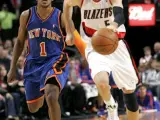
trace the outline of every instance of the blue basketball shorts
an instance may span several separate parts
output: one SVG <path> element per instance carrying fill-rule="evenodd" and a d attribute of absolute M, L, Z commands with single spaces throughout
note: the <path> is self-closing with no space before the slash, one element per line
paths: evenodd
<path fill-rule="evenodd" d="M 35 74 L 29 78 L 31 79 L 25 79 L 24 84 L 25 88 L 25 92 L 27 103 L 32 103 L 37 101 L 41 99 L 41 97 L 42 99 L 44 95 L 45 83 L 46 83 L 48 79 L 53 78 L 55 78 L 51 80 L 56 80 L 56 81 L 58 84 L 61 90 L 63 89 L 66 83 L 68 76 L 68 70 L 69 72 L 68 67 L 69 69 L 68 63 L 64 69 L 63 67 L 63 70 L 61 72 L 57 73 L 57 71 L 56 71 L 52 68 L 47 72 L 48 73 L 43 75 L 43 71 L 37 73 L 33 73 Z M 40 80 L 37 80 L 38 78 Z M 35 78 L 36 80 L 34 80 Z M 39 77 L 40 76 L 42 77 Z"/>

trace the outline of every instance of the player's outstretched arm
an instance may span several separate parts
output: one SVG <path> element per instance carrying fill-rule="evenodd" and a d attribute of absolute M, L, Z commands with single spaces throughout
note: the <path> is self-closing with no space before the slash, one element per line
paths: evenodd
<path fill-rule="evenodd" d="M 83 57 L 85 57 L 85 52 L 86 44 L 85 43 L 82 39 L 80 35 L 77 30 L 76 30 L 74 25 L 72 21 L 72 25 L 71 30 L 73 32 L 74 38 L 74 43 L 77 48 Z M 62 27 L 65 28 L 65 22 L 64 13 L 62 13 L 61 18 Z"/>
<path fill-rule="evenodd" d="M 74 37 L 72 29 L 73 28 L 72 13 L 73 6 L 79 6 L 79 8 L 82 0 L 65 0 L 64 3 L 64 9 L 63 7 L 64 11 L 64 15 L 65 27 L 67 35 L 66 37 L 66 41 L 67 45 L 73 45 L 74 43 Z"/>
<path fill-rule="evenodd" d="M 17 40 L 14 46 L 13 53 L 13 55 L 10 68 L 9 72 L 7 76 L 7 81 L 9 82 L 13 82 L 11 81 L 15 80 L 16 72 L 16 66 L 18 59 L 20 56 L 23 50 L 27 34 L 27 32 L 26 27 L 29 14 L 29 10 L 22 12 L 21 16 L 20 17 L 20 24 L 18 34 Z"/>
<path fill-rule="evenodd" d="M 115 22 L 112 22 L 110 26 L 107 27 L 110 28 L 110 27 L 114 29 L 115 27 L 115 29 L 119 27 L 120 25 L 124 24 L 125 20 L 123 11 L 123 7 L 122 0 L 110 0 L 113 7 L 114 21 Z"/>

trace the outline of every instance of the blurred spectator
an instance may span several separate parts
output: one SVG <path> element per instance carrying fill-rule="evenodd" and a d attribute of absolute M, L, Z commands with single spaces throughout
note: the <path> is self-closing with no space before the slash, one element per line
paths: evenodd
<path fill-rule="evenodd" d="M 146 63 L 147 62 L 148 63 L 151 59 L 152 57 L 151 52 L 151 48 L 148 46 L 147 46 L 143 48 L 144 53 L 144 57 L 141 57 L 139 63 L 140 64 Z"/>
<path fill-rule="evenodd" d="M 93 81 L 90 74 L 90 70 L 87 62 L 86 59 L 82 58 L 80 67 L 79 71 L 81 79 L 82 79 L 81 84 L 83 87 L 86 93 L 87 104 L 87 108 L 92 112 L 96 112 L 98 111 L 97 108 L 97 100 L 98 92 L 96 86 Z"/>
<path fill-rule="evenodd" d="M 5 102 L 6 100 L 6 112 L 8 119 L 9 120 L 13 120 L 13 119 L 15 120 L 19 120 L 18 114 L 19 116 L 19 111 L 18 108 L 19 110 L 18 106 L 19 107 L 18 103 L 19 105 L 18 101 L 19 103 L 18 99 L 19 101 L 20 97 L 18 94 L 10 94 L 12 93 L 8 92 L 8 88 L 7 86 L 8 86 L 6 82 L 6 78 L 7 72 L 4 65 L 0 65 L 0 77 L 1 85 L 1 89 L 0 93 L 4 95 L 6 99 Z"/>
<path fill-rule="evenodd" d="M 146 4 L 150 4 L 154 3 L 154 0 L 144 0 L 145 5 Z"/>
<path fill-rule="evenodd" d="M 138 68 L 139 72 L 139 75 L 143 84 L 144 83 L 146 82 L 146 77 L 147 73 L 146 72 L 147 68 L 147 64 L 145 63 L 141 63 L 143 64 L 139 64 Z"/>
<path fill-rule="evenodd" d="M 18 60 L 17 67 L 17 78 L 18 80 L 23 82 L 23 78 L 24 64 L 25 58 L 22 56 L 20 56 Z"/>
<path fill-rule="evenodd" d="M 80 74 L 79 73 L 79 69 L 80 65 L 79 67 L 80 64 L 78 60 L 72 59 L 70 61 L 70 67 L 69 78 L 70 82 L 72 82 L 72 84 L 76 83 L 74 84 L 79 83 L 81 82 Z"/>
<path fill-rule="evenodd" d="M 151 0 L 130 0 L 128 0 L 133 2 L 131 3 L 137 3 L 135 4 L 140 3 L 151 4 L 157 1 Z"/>
<path fill-rule="evenodd" d="M 8 93 L 7 89 L 7 85 L 4 80 L 6 76 L 7 72 L 4 66 L 5 65 L 0 64 L 0 94 L 5 95 L 6 95 L 7 91 Z"/>
<path fill-rule="evenodd" d="M 8 72 L 10 67 L 10 62 L 8 50 L 4 49 L 3 46 L 0 46 L 0 64 L 3 64 L 7 70 Z"/>
<path fill-rule="evenodd" d="M 93 83 L 93 81 L 91 77 L 90 72 L 87 61 L 84 59 L 83 58 L 81 65 L 80 64 L 80 69 L 79 70 L 80 76 L 83 82 L 84 80 L 84 82 L 87 81 L 85 82 L 89 82 Z"/>
<path fill-rule="evenodd" d="M 0 95 L 0 113 L 4 112 L 2 113 L 4 113 L 5 109 L 5 98 L 1 93 Z"/>
<path fill-rule="evenodd" d="M 17 39 L 17 37 L 15 37 L 12 39 L 13 45 L 14 46 Z"/>
<path fill-rule="evenodd" d="M 8 51 L 11 52 L 13 48 L 12 43 L 12 41 L 10 40 L 6 40 L 4 44 L 4 49 L 10 50 Z"/>
<path fill-rule="evenodd" d="M 153 97 L 151 92 L 147 91 L 147 87 L 145 85 L 141 85 L 138 90 L 136 96 L 137 94 L 137 98 L 139 106 L 141 111 L 148 109 L 153 109 L 154 108 L 153 103 Z"/>
<path fill-rule="evenodd" d="M 21 7 L 22 3 L 22 0 L 11 0 L 11 2 L 12 6 L 16 9 Z"/>
<path fill-rule="evenodd" d="M 160 63 L 155 59 L 151 60 L 148 64 L 144 63 L 140 64 L 139 67 L 139 71 L 142 82 L 142 83 L 147 84 L 149 88 L 152 92 L 154 97 L 156 97 L 160 98 Z"/>
<path fill-rule="evenodd" d="M 11 12 L 8 11 L 8 9 L 7 4 L 3 4 L 2 9 L 0 12 L 0 28 L 2 29 L 1 33 L 2 41 L 5 41 L 7 39 L 11 39 L 12 37 L 13 20 L 14 20 L 18 19 L 19 15 L 19 10 L 17 7 L 16 12 L 15 14 Z"/>
<path fill-rule="evenodd" d="M 158 53 L 160 53 L 160 42 L 156 42 L 154 45 L 154 53 L 155 51 L 154 58 L 156 59 Z"/>
<path fill-rule="evenodd" d="M 80 68 L 79 63 L 80 63 L 78 59 L 71 59 L 70 61 L 70 65 L 69 80 L 67 84 L 63 90 L 62 94 L 62 99 L 65 111 L 69 111 L 71 114 L 72 115 L 80 115 L 85 113 L 84 109 L 83 109 L 86 105 L 86 94 L 84 89 L 81 85 L 81 83 L 80 85 L 81 80 L 79 72 L 79 66 Z M 71 101 L 73 102 L 70 102 Z"/>

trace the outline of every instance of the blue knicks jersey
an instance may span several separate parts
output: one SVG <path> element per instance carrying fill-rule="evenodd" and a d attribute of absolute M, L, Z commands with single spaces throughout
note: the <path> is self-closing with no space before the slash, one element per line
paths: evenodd
<path fill-rule="evenodd" d="M 36 59 L 41 60 L 39 59 L 44 59 L 47 57 L 59 55 L 61 54 L 65 46 L 64 39 L 64 38 L 61 31 L 60 24 L 60 10 L 59 10 L 56 8 L 55 7 L 49 16 L 46 20 L 42 20 L 39 16 L 36 10 L 36 6 L 35 6 L 31 8 L 31 14 L 27 28 L 28 32 L 28 53 L 27 59 Z"/>
<path fill-rule="evenodd" d="M 62 69 L 61 71 L 62 66 L 63 68 L 65 67 L 68 60 L 67 54 L 63 52 L 65 45 L 63 33 L 62 33 L 60 25 L 61 19 L 61 13 L 59 9 L 55 8 L 53 10 L 46 20 L 42 20 L 38 14 L 36 10 L 36 6 L 35 6 L 30 9 L 31 13 L 29 18 L 27 26 L 28 38 L 28 54 L 26 58 L 26 64 L 24 70 L 24 75 L 25 79 L 29 79 L 35 77 L 40 80 L 42 78 L 38 78 L 36 77 L 41 76 L 45 76 L 49 69 L 53 68 L 54 69 L 56 68 L 57 73 L 61 73 Z"/>

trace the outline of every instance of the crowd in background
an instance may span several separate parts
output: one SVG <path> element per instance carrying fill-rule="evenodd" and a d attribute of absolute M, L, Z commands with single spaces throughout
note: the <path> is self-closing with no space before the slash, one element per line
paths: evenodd
<path fill-rule="evenodd" d="M 0 34 L 0 118 L 6 117 L 10 120 L 14 119 L 15 120 L 19 120 L 19 116 L 26 120 L 35 120 L 36 117 L 40 119 L 40 118 L 47 119 L 47 113 L 42 112 L 47 109 L 46 103 L 37 113 L 33 114 L 29 113 L 26 102 L 25 97 L 25 92 L 23 84 L 23 70 L 25 58 L 25 54 L 26 48 L 20 57 L 17 64 L 16 79 L 13 83 L 7 84 L 7 73 L 9 70 L 12 57 L 13 47 L 15 43 L 16 39 L 12 31 L 14 30 L 13 25 L 14 27 L 14 20 L 18 21 L 20 10 L 20 3 L 15 8 L 15 13 L 9 12 L 6 4 L 4 4 L 0 12 L 0 29 L 1 27 Z M 62 112 L 62 117 L 69 117 L 73 115 L 83 115 L 97 113 L 99 108 L 104 105 L 100 105 L 99 99 L 98 92 L 94 83 L 90 75 L 90 70 L 86 60 L 79 55 L 70 57 L 70 72 L 68 78 L 66 86 L 63 90 L 59 101 L 61 106 Z M 159 105 L 160 97 L 160 42 L 156 42 L 153 46 L 147 46 L 143 48 L 144 52 L 144 56 L 141 57 L 138 64 L 139 75 L 142 81 L 142 83 L 138 85 L 136 92 L 139 105 L 141 111 L 152 109 L 159 110 L 160 112 L 160 103 Z M 111 90 L 114 98 L 118 101 L 119 105 L 119 111 L 125 112 L 125 106 L 123 102 L 123 96 L 121 91 L 117 89 L 116 85 L 113 83 Z M 158 2 L 158 0 L 145 0 L 142 2 L 147 3 Z M 75 27 L 79 26 L 79 22 L 77 22 Z M 114 82 L 113 78 L 111 78 L 111 83 Z M 76 12 L 80 9 L 74 8 Z M 152 47 L 155 49 L 152 51 Z M 7 17 L 5 16 L 7 13 Z"/>

